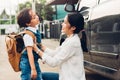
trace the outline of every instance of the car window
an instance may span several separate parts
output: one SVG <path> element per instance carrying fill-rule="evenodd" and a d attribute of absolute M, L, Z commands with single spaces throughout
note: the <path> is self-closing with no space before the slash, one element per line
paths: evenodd
<path fill-rule="evenodd" d="M 82 0 L 78 2 L 80 3 L 79 10 L 83 7 L 89 7 L 90 8 L 96 6 L 98 2 L 98 0 Z"/>
<path fill-rule="evenodd" d="M 118 1 L 117 3 L 112 0 L 110 1 L 108 2 L 110 3 L 106 2 L 104 3 L 99 5 L 95 8 L 93 8 L 90 21 L 89 20 L 90 24 L 90 29 L 89 31 L 91 39 L 90 38 L 91 42 L 91 50 L 96 51 L 104 52 L 117 53 L 119 52 L 120 40 L 120 17 L 119 19 L 120 15 L 120 11 L 119 8 L 120 10 L 119 0 Z M 114 7 L 112 6 L 110 5 L 114 5 Z M 104 11 L 103 9 L 104 7 Z"/>

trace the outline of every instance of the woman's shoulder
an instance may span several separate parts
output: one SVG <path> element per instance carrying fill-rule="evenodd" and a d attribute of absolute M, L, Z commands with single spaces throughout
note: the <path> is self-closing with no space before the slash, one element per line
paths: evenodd
<path fill-rule="evenodd" d="M 78 47 L 80 46 L 80 40 L 78 35 L 76 34 L 71 38 L 70 42 L 71 46 Z"/>

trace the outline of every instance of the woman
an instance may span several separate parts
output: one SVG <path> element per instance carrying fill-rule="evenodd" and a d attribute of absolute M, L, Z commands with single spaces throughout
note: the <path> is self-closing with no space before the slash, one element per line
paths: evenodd
<path fill-rule="evenodd" d="M 82 29 L 83 31 L 84 25 L 84 19 L 82 15 L 78 13 L 71 13 L 73 14 L 69 14 L 64 18 L 64 22 L 62 24 L 62 33 L 64 33 L 68 36 L 67 37 L 63 43 L 62 44 L 62 45 L 57 48 L 55 49 L 57 50 L 52 50 L 48 48 L 47 48 L 44 46 L 42 46 L 42 50 L 38 49 L 35 45 L 34 48 L 34 49 L 39 55 L 42 59 L 42 61 L 50 66 L 54 67 L 56 66 L 60 66 L 59 79 L 60 80 L 86 80 L 85 78 L 85 74 L 83 60 L 83 52 L 81 48 L 81 45 L 80 40 L 78 36 L 78 34 Z"/>

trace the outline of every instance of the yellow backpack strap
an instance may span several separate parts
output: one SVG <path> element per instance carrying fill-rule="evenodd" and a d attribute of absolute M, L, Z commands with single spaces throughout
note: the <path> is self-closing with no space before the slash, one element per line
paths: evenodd
<path fill-rule="evenodd" d="M 34 43 L 36 43 L 36 36 L 35 35 L 32 31 L 26 30 L 22 32 L 29 35 L 33 38 Z"/>

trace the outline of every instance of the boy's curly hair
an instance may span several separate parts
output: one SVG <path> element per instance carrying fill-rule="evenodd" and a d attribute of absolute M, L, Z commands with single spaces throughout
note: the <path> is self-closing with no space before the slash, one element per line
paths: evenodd
<path fill-rule="evenodd" d="M 33 10 L 29 8 L 23 8 L 25 9 L 21 10 L 17 17 L 17 22 L 21 29 L 21 27 L 27 27 L 26 23 L 30 23 L 30 22 L 32 18 L 30 14 L 29 13 L 30 10 Z"/>

